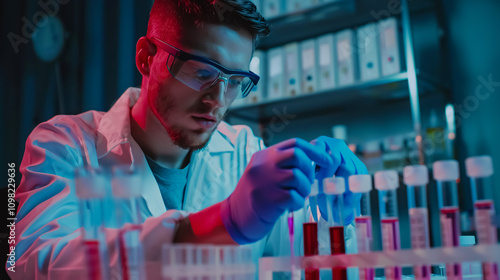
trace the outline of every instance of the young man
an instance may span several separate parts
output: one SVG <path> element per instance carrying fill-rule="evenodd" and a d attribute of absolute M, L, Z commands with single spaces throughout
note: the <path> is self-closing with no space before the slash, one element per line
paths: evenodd
<path fill-rule="evenodd" d="M 16 228 L 16 272 L 8 271 L 12 279 L 40 279 L 56 276 L 60 279 L 85 266 L 78 220 L 78 205 L 73 182 L 75 169 L 84 166 L 100 167 L 127 166 L 137 171 L 142 179 L 141 211 L 144 222 L 141 229 L 141 237 L 148 261 L 160 260 L 161 244 L 173 242 L 234 244 L 250 244 L 255 259 L 264 255 L 289 254 L 286 223 L 280 218 L 284 211 L 301 209 L 314 179 L 335 175 L 347 178 L 351 174 L 366 173 L 366 168 L 341 141 L 322 136 L 310 143 L 300 139 L 291 139 L 267 148 L 246 126 L 231 126 L 221 120 L 234 99 L 245 97 L 258 80 L 257 76 L 249 71 L 249 63 L 259 38 L 269 33 L 268 25 L 249 0 L 188 0 L 182 1 L 156 0 L 151 11 L 147 35 L 138 40 L 135 63 L 143 76 L 141 89 L 132 88 L 126 91 L 108 112 L 89 111 L 76 116 L 57 116 L 37 127 L 28 138 L 21 168 L 23 177 L 16 194 L 19 204 Z M 107 226 L 105 230 L 111 263 L 117 263 L 117 252 L 112 246 L 119 232 L 113 225 L 113 204 L 107 204 L 104 213 Z M 354 206 L 360 202 L 347 192 L 344 215 L 348 224 L 352 223 Z M 350 224 L 348 240 L 349 248 L 354 228 Z M 315 174 L 314 163 L 321 167 L 319 174 Z"/>

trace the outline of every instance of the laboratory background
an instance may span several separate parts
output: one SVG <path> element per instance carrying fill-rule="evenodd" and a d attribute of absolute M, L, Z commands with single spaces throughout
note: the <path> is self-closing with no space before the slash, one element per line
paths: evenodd
<path fill-rule="evenodd" d="M 438 183 L 433 177 L 433 162 L 454 158 L 458 163 L 460 177 L 456 181 L 461 236 L 475 236 L 473 192 L 466 168 L 466 158 L 474 156 L 490 156 L 492 160 L 491 196 L 496 212 L 500 213 L 500 15 L 500 0 L 255 0 L 255 4 L 271 25 L 271 34 L 260 41 L 249 68 L 262 78 L 247 98 L 234 103 L 224 119 L 231 124 L 246 124 L 269 146 L 293 137 L 299 137 L 309 141 L 321 135 L 342 139 L 365 164 L 371 175 L 384 170 L 395 170 L 400 178 L 400 186 L 395 190 L 398 208 L 401 249 L 412 248 L 408 193 L 402 175 L 406 166 L 419 164 L 427 167 L 430 179 L 427 185 L 427 206 L 429 210 L 429 240 L 431 248 L 443 245 L 440 224 L 440 199 Z M 142 77 L 135 65 L 136 41 L 146 33 L 148 15 L 153 1 L 113 0 L 55 0 L 27 1 L 1 1 L 0 89 L 2 102 L 0 129 L 1 162 L 6 170 L 8 162 L 20 166 L 27 136 L 39 124 L 59 114 L 76 114 L 90 110 L 106 111 L 128 87 L 140 87 Z M 383 250 L 379 215 L 373 215 L 373 251 Z M 4 263 L 9 231 L 9 227 L 1 226 L 0 240 Z M 379 213 L 379 195 L 376 190 L 369 193 L 371 213 Z M 2 205 L 7 205 L 6 184 L 2 184 Z M 462 245 L 472 245 L 478 242 L 464 238 Z M 498 230 L 500 218 L 494 215 L 492 221 Z M 2 217 L 7 215 L 7 206 L 1 206 Z M 16 170 L 16 183 L 21 182 L 20 174 Z M 2 182 L 8 181 L 2 170 Z"/>

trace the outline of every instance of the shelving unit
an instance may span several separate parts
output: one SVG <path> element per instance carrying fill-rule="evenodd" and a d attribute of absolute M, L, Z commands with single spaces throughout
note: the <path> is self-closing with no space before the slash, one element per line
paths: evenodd
<path fill-rule="evenodd" d="M 431 0 L 412 1 L 408 0 L 395 1 L 367 0 L 340 0 L 319 5 L 303 11 L 282 15 L 269 20 L 271 27 L 271 34 L 260 41 L 259 49 L 265 50 L 292 42 L 300 41 L 349 28 L 356 28 L 368 23 L 378 21 L 390 17 L 398 18 L 401 30 L 400 36 L 403 43 L 401 54 L 405 71 L 401 73 L 366 82 L 357 82 L 351 85 L 313 93 L 264 101 L 257 104 L 247 104 L 231 107 L 227 116 L 230 123 L 233 117 L 254 123 L 258 123 L 261 128 L 267 126 L 278 115 L 283 112 L 305 118 L 335 112 L 339 110 L 361 110 L 367 106 L 376 106 L 398 102 L 407 104 L 409 99 L 413 129 L 418 139 L 422 139 L 422 125 L 420 111 L 420 99 L 427 95 L 437 93 L 448 95 L 447 85 L 416 68 L 412 29 L 410 18 L 411 14 L 433 11 L 436 7 L 436 2 Z M 417 142 L 420 146 L 419 164 L 425 164 L 422 142 Z"/>
<path fill-rule="evenodd" d="M 245 104 L 233 107 L 228 116 L 263 123 L 269 122 L 272 118 L 276 116 L 276 109 L 280 112 L 284 110 L 288 113 L 302 116 L 317 115 L 330 112 L 334 110 L 340 110 L 344 107 L 350 107 L 352 105 L 357 107 L 374 105 L 383 101 L 391 101 L 396 102 L 407 98 L 408 88 L 408 72 L 401 73 L 366 82 L 358 82 L 354 84 L 329 90 L 320 91 L 308 94 L 299 95 L 292 97 L 284 97 L 279 99 L 269 100 L 254 104 Z M 443 86 L 419 76 L 419 80 L 422 82 L 420 96 L 441 90 Z"/>

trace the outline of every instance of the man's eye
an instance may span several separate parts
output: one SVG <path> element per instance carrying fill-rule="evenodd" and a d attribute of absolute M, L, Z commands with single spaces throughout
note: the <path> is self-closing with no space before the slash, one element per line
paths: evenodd
<path fill-rule="evenodd" d="M 234 77 L 229 80 L 229 85 L 233 86 L 237 87 L 235 86 L 240 86 L 242 84 L 243 78 L 244 77 Z"/>
<path fill-rule="evenodd" d="M 209 79 L 212 75 L 212 73 L 211 72 L 204 69 L 199 69 L 194 73 L 196 73 L 196 77 L 199 79 Z"/>

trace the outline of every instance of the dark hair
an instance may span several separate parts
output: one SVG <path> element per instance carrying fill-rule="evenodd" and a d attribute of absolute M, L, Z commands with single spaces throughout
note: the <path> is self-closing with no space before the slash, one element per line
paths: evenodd
<path fill-rule="evenodd" d="M 261 14 L 257 10 L 255 5 L 250 0 L 155 0 L 151 10 L 148 25 L 147 35 L 166 39 L 179 40 L 185 31 L 194 28 L 201 26 L 205 23 L 224 24 L 232 27 L 241 28 L 249 32 L 253 39 L 254 48 L 258 45 L 259 39 L 268 35 L 270 31 L 269 25 Z"/>

